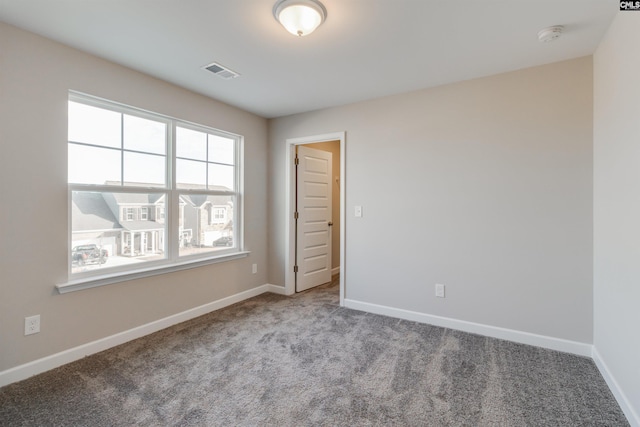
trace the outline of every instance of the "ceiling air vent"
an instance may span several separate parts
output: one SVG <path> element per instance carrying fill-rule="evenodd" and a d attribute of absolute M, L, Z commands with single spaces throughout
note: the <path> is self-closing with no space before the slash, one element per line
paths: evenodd
<path fill-rule="evenodd" d="M 202 68 L 211 72 L 217 76 L 224 79 L 232 79 L 238 77 L 240 74 L 233 71 L 225 67 L 218 63 L 214 62 Z"/>

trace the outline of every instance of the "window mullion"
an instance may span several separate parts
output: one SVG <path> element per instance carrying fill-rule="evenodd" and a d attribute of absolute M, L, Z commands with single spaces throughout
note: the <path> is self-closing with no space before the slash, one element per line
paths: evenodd
<path fill-rule="evenodd" d="M 205 146 L 206 151 L 205 158 L 206 156 L 205 175 L 205 187 L 208 191 L 209 187 L 209 158 L 209 135 L 207 132 L 206 137 L 206 148 Z"/>
<path fill-rule="evenodd" d="M 177 191 L 176 174 L 176 122 L 172 120 L 168 129 L 168 153 L 169 151 L 168 161 L 169 165 L 168 170 L 168 182 L 169 186 L 168 199 L 168 204 L 165 211 L 168 213 L 167 230 L 168 235 L 166 241 L 167 241 L 169 260 L 176 261 L 179 256 L 179 244 L 180 226 L 179 221 L 180 215 L 179 196 Z"/>
<path fill-rule="evenodd" d="M 121 186 L 125 186 L 124 175 L 124 166 L 125 168 L 124 159 L 124 114 L 121 113 L 120 116 L 121 138 L 121 153 L 120 151 L 121 157 Z"/>

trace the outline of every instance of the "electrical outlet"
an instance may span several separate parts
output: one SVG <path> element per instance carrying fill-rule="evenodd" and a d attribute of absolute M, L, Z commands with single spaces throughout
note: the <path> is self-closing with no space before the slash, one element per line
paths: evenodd
<path fill-rule="evenodd" d="M 33 315 L 35 316 L 25 317 L 25 336 L 28 335 L 35 334 L 40 332 L 40 315 Z"/>
<path fill-rule="evenodd" d="M 252 274 L 256 274 L 258 269 L 257 264 L 252 264 Z"/>
<path fill-rule="evenodd" d="M 436 284 L 435 287 L 435 296 L 441 298 L 445 298 L 445 285 L 443 284 Z"/>

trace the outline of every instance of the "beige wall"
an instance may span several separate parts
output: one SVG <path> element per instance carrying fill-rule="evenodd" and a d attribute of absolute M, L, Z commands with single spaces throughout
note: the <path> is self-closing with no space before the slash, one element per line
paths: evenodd
<path fill-rule="evenodd" d="M 270 154 L 270 283 L 284 284 L 285 190 L 285 146 L 287 138 L 346 131 L 346 213 L 346 284 L 347 299 L 586 343 L 592 343 L 592 57 L 583 58 L 340 107 L 270 120 L 269 132 Z M 434 295 L 434 283 L 447 284 L 447 299 L 437 299 Z M 354 205 L 364 206 L 363 218 L 353 217 Z"/>
<path fill-rule="evenodd" d="M 267 283 L 266 231 L 267 227 L 267 123 L 264 119 L 120 66 L 0 23 L 0 134 L 1 138 L 0 175 L 2 201 L 0 223 L 0 371 L 162 318 Z M 246 245 L 251 254 L 248 258 L 164 275 L 60 295 L 54 290 L 54 285 L 67 281 L 68 230 L 67 185 L 67 98 L 70 89 L 239 134 L 245 136 L 245 227 Z M 41 314 L 41 334 L 23 337 L 24 316 Z M 258 274 L 251 275 L 251 263 L 258 263 Z"/>
<path fill-rule="evenodd" d="M 340 194 L 340 186 L 339 181 L 340 169 L 340 141 L 328 141 L 326 142 L 309 144 L 305 144 L 307 147 L 332 153 L 332 166 L 333 172 L 332 185 L 332 220 L 333 224 L 332 235 L 332 269 L 340 267 Z"/>
<path fill-rule="evenodd" d="M 619 12 L 594 56 L 594 298 L 594 345 L 610 374 L 626 397 L 626 413 L 631 422 L 640 425 L 640 175 L 640 58 L 637 42 L 640 38 L 640 14 L 631 12 Z"/>

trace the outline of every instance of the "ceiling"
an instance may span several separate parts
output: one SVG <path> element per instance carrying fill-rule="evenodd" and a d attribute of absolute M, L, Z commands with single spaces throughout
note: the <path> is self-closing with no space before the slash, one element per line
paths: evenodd
<path fill-rule="evenodd" d="M 276 0 L 0 0 L 0 20 L 268 118 L 283 116 L 500 73 L 592 54 L 618 10 L 618 1 L 608 0 L 322 0 L 327 10 L 327 20 L 312 34 L 305 37 L 293 37 L 274 18 L 271 11 Z M 551 25 L 565 25 L 564 35 L 555 42 L 544 44 L 537 41 L 538 30 Z M 237 79 L 224 80 L 201 68 L 215 61 L 241 74 Z"/>

